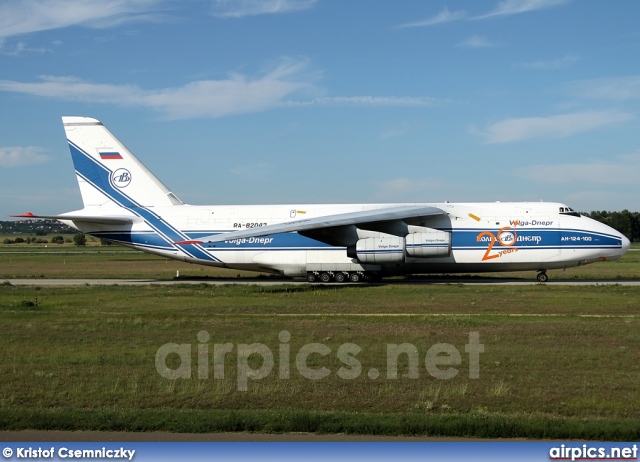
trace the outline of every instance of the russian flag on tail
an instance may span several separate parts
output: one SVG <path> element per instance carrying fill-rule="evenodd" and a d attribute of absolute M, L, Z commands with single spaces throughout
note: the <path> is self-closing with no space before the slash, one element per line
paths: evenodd
<path fill-rule="evenodd" d="M 101 159 L 122 159 L 122 157 L 119 152 L 111 151 L 106 151 L 104 152 L 99 152 Z"/>

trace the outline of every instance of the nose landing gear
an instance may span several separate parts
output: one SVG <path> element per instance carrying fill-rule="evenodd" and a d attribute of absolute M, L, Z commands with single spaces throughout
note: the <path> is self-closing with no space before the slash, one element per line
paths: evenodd
<path fill-rule="evenodd" d="M 547 282 L 548 280 L 548 276 L 545 270 L 541 270 L 537 275 L 537 277 L 536 278 L 538 282 L 543 283 Z"/>

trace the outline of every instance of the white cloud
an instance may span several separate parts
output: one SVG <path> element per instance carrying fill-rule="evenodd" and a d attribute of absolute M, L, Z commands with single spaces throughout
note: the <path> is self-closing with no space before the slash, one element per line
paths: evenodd
<path fill-rule="evenodd" d="M 200 117 L 218 117 L 235 114 L 262 111 L 276 107 L 286 98 L 301 92 L 318 92 L 310 81 L 314 76 L 305 72 L 306 62 L 284 61 L 274 69 L 258 77 L 252 78 L 238 74 L 231 75 L 225 80 L 202 80 L 192 82 L 180 87 L 155 90 L 144 90 L 135 85 L 119 85 L 90 83 L 73 77 L 62 77 L 42 76 L 40 82 L 28 83 L 4 80 L 0 82 L 0 91 L 13 92 L 72 101 L 112 104 L 127 106 L 147 107 L 160 112 L 170 119 L 184 119 Z"/>
<path fill-rule="evenodd" d="M 512 118 L 495 123 L 483 130 L 479 130 L 472 127 L 470 131 L 485 138 L 487 143 L 494 144 L 501 144 L 529 139 L 542 138 L 560 138 L 614 124 L 628 121 L 634 118 L 633 114 L 611 110 L 602 111 L 587 111 L 544 117 Z"/>
<path fill-rule="evenodd" d="M 305 62 L 287 62 L 270 72 L 260 77 L 252 79 L 235 73 L 225 80 L 207 80 L 192 82 L 182 87 L 165 89 L 144 94 L 140 99 L 141 105 L 150 107 L 166 114 L 169 118 L 180 119 L 199 117 L 219 117 L 229 115 L 264 111 L 279 106 L 284 99 L 302 93 L 316 93 L 317 89 L 304 74 Z"/>
<path fill-rule="evenodd" d="M 40 76 L 41 82 L 33 83 L 20 82 L 4 80 L 0 81 L 0 91 L 22 93 L 31 95 L 55 98 L 66 100 L 104 103 L 111 102 L 130 101 L 134 103 L 138 101 L 142 92 L 138 87 L 131 85 L 127 85 L 93 84 L 74 77 Z"/>
<path fill-rule="evenodd" d="M 211 15 L 220 18 L 241 18 L 247 16 L 252 16 L 270 14 L 288 13 L 288 12 L 305 10 L 311 8 L 318 0 L 213 0 L 211 6 Z"/>
<path fill-rule="evenodd" d="M 573 0 L 505 0 L 498 3 L 497 7 L 491 12 L 477 16 L 470 17 L 466 11 L 457 11 L 451 12 L 445 7 L 441 12 L 434 16 L 429 18 L 400 25 L 398 28 L 421 27 L 425 27 L 462 20 L 480 20 L 492 18 L 509 16 L 558 6 Z"/>
<path fill-rule="evenodd" d="M 118 85 L 88 82 L 74 77 L 41 76 L 39 82 L 23 82 L 0 80 L 0 91 L 19 93 L 62 100 L 149 108 L 159 112 L 169 119 L 184 119 L 206 117 L 219 117 L 244 113 L 258 112 L 283 107 L 326 106 L 383 107 L 426 107 L 445 103 L 446 101 L 428 97 L 366 96 L 338 97 L 312 97 L 324 92 L 313 83 L 320 76 L 318 72 L 307 71 L 307 60 L 283 60 L 274 68 L 254 78 L 235 73 L 223 80 L 197 80 L 181 86 L 154 90 L 145 90 L 136 85 Z"/>
<path fill-rule="evenodd" d="M 78 25 L 95 28 L 112 27 L 127 22 L 157 20 L 159 7 L 165 0 L 4 0 L 0 5 L 0 39 L 42 31 L 55 29 Z"/>
<path fill-rule="evenodd" d="M 403 136 L 409 131 L 409 127 L 405 125 L 401 125 L 403 126 L 398 126 L 391 128 L 383 130 L 378 137 L 380 140 L 384 140 L 396 138 Z"/>
<path fill-rule="evenodd" d="M 494 10 L 486 14 L 472 18 L 476 20 L 507 16 L 529 12 L 544 9 L 561 5 L 567 3 L 572 0 L 505 0 L 500 2 Z"/>
<path fill-rule="evenodd" d="M 284 106 L 347 106 L 370 107 L 386 107 L 390 106 L 405 107 L 420 107 L 433 106 L 445 103 L 445 101 L 429 97 L 401 97 L 389 96 L 385 97 L 375 96 L 353 96 L 349 97 L 321 97 L 306 101 L 285 101 L 280 104 Z"/>
<path fill-rule="evenodd" d="M 581 97 L 585 98 L 610 101 L 626 101 L 640 98 L 640 75 L 627 76 L 604 78 L 570 82 L 565 85 L 569 92 Z"/>
<path fill-rule="evenodd" d="M 4 46 L 4 43 L 0 43 L 0 54 L 7 56 L 19 56 L 25 53 L 45 53 L 49 51 L 48 49 L 40 47 L 41 48 L 32 48 L 27 46 L 25 42 L 20 41 L 15 44 L 14 49 L 9 49 Z"/>
<path fill-rule="evenodd" d="M 463 19 L 467 16 L 467 11 L 460 11 L 450 12 L 445 6 L 444 10 L 439 13 L 433 17 L 418 21 L 408 23 L 398 26 L 399 28 L 420 27 L 430 26 L 440 24 L 446 23 Z"/>
<path fill-rule="evenodd" d="M 0 147 L 0 168 L 9 168 L 25 166 L 43 163 L 50 160 L 49 156 L 42 154 L 43 149 L 32 146 L 26 147 Z"/>
<path fill-rule="evenodd" d="M 538 61 L 526 62 L 518 65 L 515 67 L 521 67 L 530 69 L 543 70 L 551 70 L 564 69 L 569 67 L 576 63 L 581 58 L 571 55 L 566 55 L 565 57 L 553 60 L 547 61 Z"/>
<path fill-rule="evenodd" d="M 457 45 L 455 46 L 463 48 L 486 48 L 496 46 L 491 42 L 484 36 L 474 35 L 465 40 Z"/>

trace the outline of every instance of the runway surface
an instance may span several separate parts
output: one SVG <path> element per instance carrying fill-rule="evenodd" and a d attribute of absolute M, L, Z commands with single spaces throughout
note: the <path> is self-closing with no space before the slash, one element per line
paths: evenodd
<path fill-rule="evenodd" d="M 142 279 L 50 279 L 37 278 L 33 279 L 8 279 L 0 280 L 0 284 L 5 283 L 15 286 L 110 286 L 118 285 L 129 286 L 190 284 L 198 284 L 221 285 L 231 284 L 271 286 L 276 285 L 308 285 L 307 281 L 286 279 L 250 278 L 237 278 L 178 279 L 168 280 Z M 439 278 L 437 279 L 396 280 L 385 281 L 371 285 L 389 284 L 396 285 L 427 285 L 442 284 L 485 285 L 500 285 L 513 286 L 542 284 L 533 279 L 529 280 L 501 278 Z M 610 285 L 639 286 L 640 280 L 596 279 L 590 280 L 559 279 L 547 281 L 545 285 L 589 286 Z M 320 285 L 367 285 L 361 283 L 357 284 L 343 283 L 319 284 Z"/>

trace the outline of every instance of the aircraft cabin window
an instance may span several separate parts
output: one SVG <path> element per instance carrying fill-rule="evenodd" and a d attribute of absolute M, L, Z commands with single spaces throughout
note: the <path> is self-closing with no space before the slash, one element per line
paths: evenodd
<path fill-rule="evenodd" d="M 571 208 L 569 207 L 560 207 L 559 210 L 560 214 L 573 216 L 578 217 L 582 216 Z"/>

